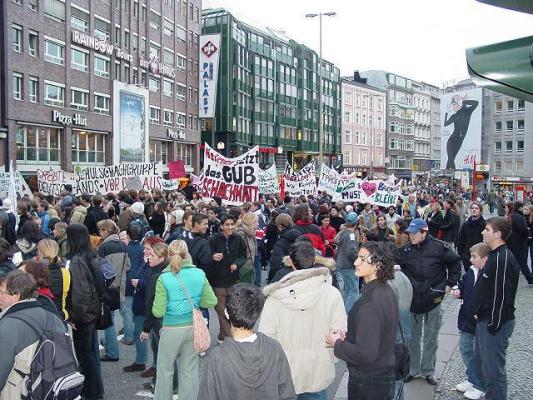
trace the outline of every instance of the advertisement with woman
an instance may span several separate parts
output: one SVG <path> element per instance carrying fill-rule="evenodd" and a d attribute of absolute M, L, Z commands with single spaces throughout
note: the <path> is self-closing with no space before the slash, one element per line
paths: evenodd
<path fill-rule="evenodd" d="M 482 89 L 465 90 L 467 91 L 447 93 L 442 96 L 441 101 L 441 165 L 447 170 L 460 170 L 473 168 L 474 161 L 480 163 L 481 147 L 481 125 L 482 109 L 481 105 L 482 97 Z"/>

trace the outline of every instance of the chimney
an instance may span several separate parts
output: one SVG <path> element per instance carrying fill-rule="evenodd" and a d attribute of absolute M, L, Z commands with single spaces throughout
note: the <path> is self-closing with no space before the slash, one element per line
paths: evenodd
<path fill-rule="evenodd" d="M 367 79 L 366 78 L 362 78 L 359 72 L 359 70 L 355 70 L 354 73 L 353 79 L 356 83 L 357 82 L 365 84 L 367 83 Z"/>

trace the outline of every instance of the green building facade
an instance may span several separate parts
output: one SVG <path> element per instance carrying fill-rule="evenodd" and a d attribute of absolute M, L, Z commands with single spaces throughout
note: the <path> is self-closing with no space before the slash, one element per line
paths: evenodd
<path fill-rule="evenodd" d="M 224 9 L 203 10 L 202 19 L 202 34 L 221 33 L 219 67 L 215 119 L 205 119 L 202 124 L 202 140 L 227 156 L 236 157 L 255 145 L 260 145 L 261 165 L 266 166 L 276 161 L 278 167 L 283 168 L 286 159 L 296 168 L 300 168 L 312 158 L 318 158 L 319 147 L 318 143 L 319 119 L 318 85 L 319 77 L 318 70 L 319 58 L 317 53 L 301 44 L 272 32 L 266 32 L 239 21 Z M 323 151 L 325 162 L 336 165 L 341 163 L 341 127 L 340 78 L 339 69 L 327 61 L 323 61 L 322 77 L 323 81 L 322 98 L 323 116 Z M 212 138 L 214 130 L 214 144 Z"/>

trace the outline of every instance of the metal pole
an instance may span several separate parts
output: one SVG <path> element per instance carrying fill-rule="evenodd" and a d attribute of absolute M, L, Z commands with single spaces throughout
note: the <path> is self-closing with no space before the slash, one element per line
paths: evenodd
<path fill-rule="evenodd" d="M 319 15 L 319 27 L 320 32 L 319 41 L 319 81 L 318 98 L 319 112 L 318 110 L 319 126 L 318 138 L 319 144 L 319 160 L 321 165 L 323 162 L 323 132 L 322 109 L 322 18 L 323 14 L 321 12 Z"/>

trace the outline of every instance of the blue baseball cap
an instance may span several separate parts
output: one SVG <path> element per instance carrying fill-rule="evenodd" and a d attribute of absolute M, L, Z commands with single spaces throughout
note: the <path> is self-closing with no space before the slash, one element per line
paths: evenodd
<path fill-rule="evenodd" d="M 353 212 L 349 212 L 346 216 L 345 220 L 345 224 L 353 226 L 356 225 L 357 221 L 358 221 L 358 217 L 357 213 Z"/>
<path fill-rule="evenodd" d="M 415 218 L 417 219 L 412 220 L 410 224 L 406 230 L 407 233 L 417 233 L 421 230 L 428 230 L 428 227 L 427 222 L 420 218 Z"/>

